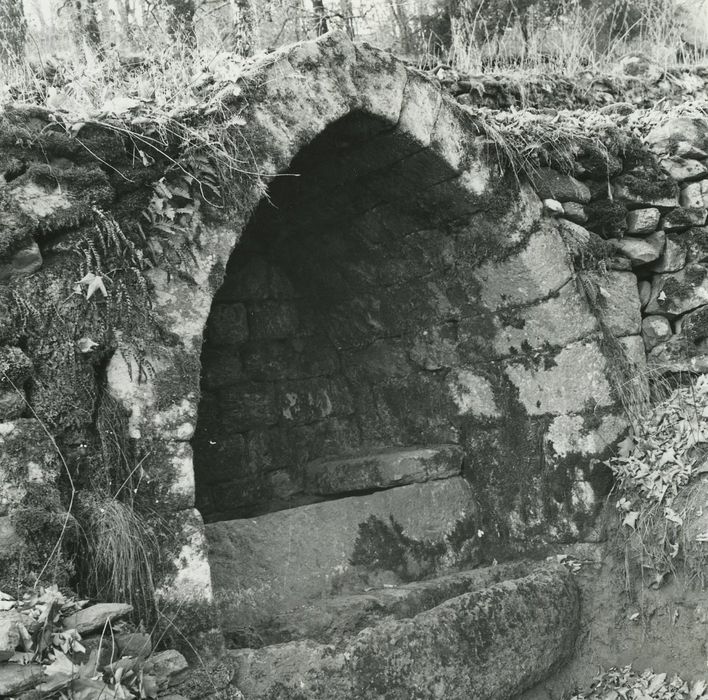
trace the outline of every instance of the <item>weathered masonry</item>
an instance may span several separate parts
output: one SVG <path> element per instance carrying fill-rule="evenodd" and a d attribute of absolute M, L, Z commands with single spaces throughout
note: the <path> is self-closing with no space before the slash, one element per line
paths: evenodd
<path fill-rule="evenodd" d="M 531 183 L 506 171 L 475 112 L 459 106 L 422 74 L 380 51 L 329 35 L 276 52 L 253 65 L 222 104 L 247 152 L 232 208 L 203 219 L 179 275 L 158 263 L 146 272 L 145 305 L 159 321 L 159 332 L 142 333 L 140 305 L 119 310 L 113 326 L 101 315 L 103 306 L 76 293 L 75 247 L 106 225 L 107 212 L 129 230 L 160 171 L 141 171 L 130 154 L 116 157 L 116 136 L 97 127 L 74 138 L 55 131 L 43 110 L 7 111 L 0 194 L 0 344 L 0 558 L 10 559 L 18 540 L 11 516 L 32 483 L 54 490 L 77 463 L 77 485 L 93 467 L 81 461 L 109 404 L 126 419 L 112 426 L 138 453 L 169 535 L 164 544 L 172 564 L 162 573 L 161 594 L 174 600 L 218 601 L 226 633 L 240 646 L 256 645 L 236 630 L 254 629 L 260 644 L 306 639 L 327 645 L 330 634 L 283 615 L 338 593 L 353 595 L 387 584 L 413 598 L 406 616 L 421 615 L 437 630 L 437 615 L 501 615 L 525 615 L 526 596 L 566 601 L 533 632 L 546 641 L 557 624 L 568 630 L 560 648 L 550 644 L 532 653 L 532 670 L 483 696 L 493 698 L 530 686 L 566 654 L 577 615 L 577 592 L 560 572 L 511 571 L 499 590 L 448 573 L 531 552 L 542 545 L 595 540 L 597 512 L 612 483 L 602 461 L 629 427 L 621 400 L 629 389 L 641 395 L 646 353 L 680 363 L 676 320 L 691 312 L 682 332 L 691 331 L 693 366 L 701 354 L 702 249 L 675 237 L 707 222 L 701 185 L 682 175 L 687 157 L 703 171 L 705 130 L 696 127 L 694 151 L 674 154 L 662 173 L 651 153 L 598 163 L 579 154 L 576 177 L 542 168 Z M 365 664 L 346 670 L 341 697 L 370 697 Z M 600 238 L 608 239 L 602 264 L 578 274 L 578 261 Z M 248 671 L 267 661 L 243 657 L 242 679 L 256 698 L 271 692 Z M 339 663 L 324 647 L 299 647 L 308 664 Z M 410 583 L 446 575 L 443 595 Z M 375 643 L 385 650 L 392 639 L 379 627 Z M 459 679 L 448 688 L 463 697 L 471 688 Z M 348 660 L 369 649 L 357 636 Z M 368 607 L 353 630 L 375 622 Z M 474 643 L 506 646 L 503 637 Z"/>

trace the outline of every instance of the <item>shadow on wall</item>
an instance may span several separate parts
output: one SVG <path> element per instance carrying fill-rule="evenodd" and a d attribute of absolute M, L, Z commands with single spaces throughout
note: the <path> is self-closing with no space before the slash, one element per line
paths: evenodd
<path fill-rule="evenodd" d="M 524 248 L 532 235 L 539 235 L 540 204 L 534 194 L 529 202 L 513 180 L 505 179 L 483 197 L 475 196 L 457 171 L 383 121 L 356 112 L 334 124 L 298 155 L 288 172 L 277 178 L 260 204 L 228 264 L 225 281 L 213 301 L 202 354 L 202 394 L 194 445 L 198 507 L 207 521 L 249 517 L 347 494 L 369 492 L 386 484 L 342 481 L 340 492 L 318 493 L 309 477 L 322 459 L 373 453 L 393 447 L 462 445 L 470 478 L 495 495 L 505 513 L 516 505 L 523 511 L 538 495 L 529 484 L 545 479 L 555 483 L 538 487 L 555 496 L 555 512 L 569 499 L 573 476 L 545 474 L 544 438 L 550 421 L 547 415 L 528 415 L 505 371 L 506 358 L 536 348 L 499 344 L 500 329 L 515 318 L 489 303 L 483 276 L 475 272 Z"/>

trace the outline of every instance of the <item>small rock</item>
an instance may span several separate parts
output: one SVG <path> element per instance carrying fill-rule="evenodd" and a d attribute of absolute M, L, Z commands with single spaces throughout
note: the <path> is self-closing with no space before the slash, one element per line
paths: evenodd
<path fill-rule="evenodd" d="M 564 213 L 564 208 L 562 204 L 558 201 L 554 199 L 548 198 L 543 200 L 544 211 L 548 214 L 554 216 L 562 216 Z"/>
<path fill-rule="evenodd" d="M 696 160 L 674 156 L 660 160 L 660 165 L 672 178 L 678 182 L 697 180 L 705 176 L 708 172 L 708 168 L 702 163 Z"/>
<path fill-rule="evenodd" d="M 152 651 L 152 640 L 150 634 L 134 632 L 121 634 L 115 636 L 115 640 L 120 652 L 123 656 L 127 656 L 139 658 L 149 656 Z"/>
<path fill-rule="evenodd" d="M 666 236 L 666 244 L 662 256 L 654 263 L 649 267 L 652 271 L 658 273 L 677 272 L 683 268 L 687 261 L 687 254 L 685 246 L 676 242 L 673 235 Z"/>
<path fill-rule="evenodd" d="M 117 645 L 110 634 L 105 635 L 98 635 L 82 639 L 81 643 L 87 651 L 77 653 L 72 656 L 72 661 L 77 664 L 86 663 L 89 659 L 92 652 L 96 652 L 96 668 L 100 670 L 117 660 L 119 657 L 119 649 Z"/>
<path fill-rule="evenodd" d="M 588 221 L 588 217 L 583 206 L 575 202 L 566 202 L 563 206 L 564 214 L 566 218 L 573 222 L 581 225 L 586 223 Z"/>
<path fill-rule="evenodd" d="M 41 268 L 43 261 L 41 252 L 36 242 L 34 242 L 15 253 L 8 263 L 4 264 L 0 264 L 0 281 L 4 281 L 15 278 L 29 275 Z"/>
<path fill-rule="evenodd" d="M 131 605 L 119 603 L 100 603 L 79 611 L 65 618 L 62 622 L 64 629 L 76 629 L 81 635 L 103 629 L 107 622 L 125 617 L 133 611 L 133 607 Z"/>
<path fill-rule="evenodd" d="M 643 280 L 638 283 L 638 290 L 641 308 L 644 309 L 648 302 L 650 298 L 651 294 L 651 284 L 648 280 Z"/>
<path fill-rule="evenodd" d="M 532 184 L 536 189 L 541 199 L 554 199 L 562 203 L 569 201 L 584 203 L 590 202 L 591 196 L 590 191 L 587 186 L 570 175 L 564 174 L 550 168 L 540 168 L 531 176 Z"/>
<path fill-rule="evenodd" d="M 6 661 L 12 657 L 20 644 L 21 638 L 20 632 L 16 620 L 0 619 L 0 662 Z"/>
<path fill-rule="evenodd" d="M 663 225 L 664 230 L 668 232 L 673 231 L 679 231 L 694 227 L 698 227 L 703 226 L 708 218 L 708 211 L 704 208 L 684 208 L 680 207 L 675 209 L 664 216 Z"/>
<path fill-rule="evenodd" d="M 622 253 L 625 257 L 629 258 L 634 266 L 646 264 L 657 260 L 663 252 L 666 241 L 666 237 L 664 231 L 659 231 L 644 239 L 627 237 L 622 239 L 608 241 L 613 244 L 614 248 Z"/>
<path fill-rule="evenodd" d="M 187 662 L 183 655 L 175 650 L 166 650 L 155 654 L 148 658 L 143 667 L 143 672 L 148 675 L 152 675 L 157 679 L 158 687 L 162 689 L 175 685 L 181 682 L 185 679 L 185 672 L 188 668 Z"/>
<path fill-rule="evenodd" d="M 680 194 L 680 203 L 682 207 L 689 208 L 700 208 L 705 206 L 704 193 L 704 186 L 703 182 L 694 182 L 686 185 L 682 190 Z"/>
<path fill-rule="evenodd" d="M 687 141 L 681 141 L 676 144 L 676 155 L 680 157 L 701 160 L 708 158 L 708 153 Z"/>
<path fill-rule="evenodd" d="M 669 339 L 672 335 L 671 323 L 663 316 L 653 315 L 655 316 L 646 316 L 642 321 L 642 337 L 644 342 L 645 348 L 647 352 L 651 351 L 653 348 Z"/>
<path fill-rule="evenodd" d="M 627 216 L 627 235 L 645 235 L 655 232 L 660 219 L 660 213 L 658 209 L 654 208 L 646 208 L 644 209 L 637 209 L 629 212 Z"/>
<path fill-rule="evenodd" d="M 0 696 L 13 696 L 18 694 L 23 691 L 33 687 L 40 683 L 45 677 L 44 667 L 40 664 L 33 664 L 23 665 L 12 663 L 8 663 L 0 665 Z"/>

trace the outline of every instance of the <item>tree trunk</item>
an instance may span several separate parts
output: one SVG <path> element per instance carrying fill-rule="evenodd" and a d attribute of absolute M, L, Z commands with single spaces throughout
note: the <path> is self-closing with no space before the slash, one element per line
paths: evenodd
<path fill-rule="evenodd" d="M 69 11 L 69 26 L 73 29 L 72 36 L 73 40 L 78 49 L 82 51 L 84 41 L 92 48 L 98 52 L 102 52 L 101 36 L 93 0 L 69 0 L 60 10 L 67 8 Z"/>
<path fill-rule="evenodd" d="M 329 31 L 327 19 L 327 13 L 322 0 L 312 0 L 312 2 L 315 18 L 314 28 L 317 36 L 321 36 Z"/>
<path fill-rule="evenodd" d="M 340 0 L 340 11 L 342 18 L 348 37 L 353 40 L 356 36 L 356 32 L 354 22 L 354 13 L 352 4 L 352 0 Z"/>
<path fill-rule="evenodd" d="M 23 7 L 22 0 L 0 0 L 0 64 L 20 63 L 24 60 L 25 52 L 26 24 Z"/>
<path fill-rule="evenodd" d="M 256 51 L 256 15 L 252 0 L 236 0 L 234 7 L 234 20 L 232 34 L 233 38 L 231 42 L 233 50 L 244 56 L 250 56 Z"/>
<path fill-rule="evenodd" d="M 188 43 L 192 45 L 196 44 L 196 36 L 194 30 L 194 17 L 196 10 L 196 4 L 195 0 L 165 0 L 171 14 L 168 25 L 168 29 L 173 35 L 183 34 Z"/>

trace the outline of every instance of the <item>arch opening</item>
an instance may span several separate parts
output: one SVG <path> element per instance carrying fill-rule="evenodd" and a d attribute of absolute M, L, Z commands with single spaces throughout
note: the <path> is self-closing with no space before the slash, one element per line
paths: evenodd
<path fill-rule="evenodd" d="M 462 438 L 459 403 L 449 388 L 451 368 L 489 363 L 483 338 L 490 314 L 476 300 L 477 281 L 469 274 L 472 265 L 493 254 L 496 221 L 487 210 L 501 203 L 472 193 L 458 170 L 387 122 L 357 111 L 331 125 L 294 159 L 288 172 L 276 178 L 254 213 L 227 266 L 225 279 L 213 302 L 202 351 L 202 394 L 194 440 L 197 505 L 206 521 L 249 517 L 350 493 L 385 488 L 388 484 L 362 479 L 323 486 L 313 473 L 320 461 L 355 455 L 378 455 L 394 448 L 458 445 Z"/>

